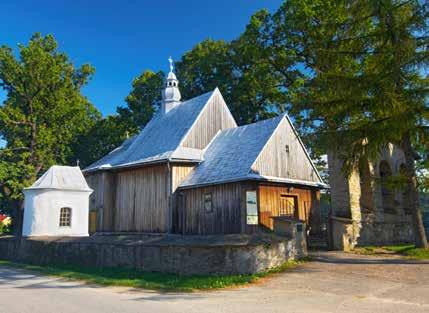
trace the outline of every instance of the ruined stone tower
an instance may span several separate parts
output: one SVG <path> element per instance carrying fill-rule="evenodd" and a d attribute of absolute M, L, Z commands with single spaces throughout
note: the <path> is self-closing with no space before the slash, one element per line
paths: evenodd
<path fill-rule="evenodd" d="M 331 212 L 330 235 L 331 247 L 335 249 L 346 250 L 352 249 L 355 245 L 382 245 L 409 242 L 413 240 L 411 217 L 408 202 L 408 193 L 403 190 L 394 190 L 387 188 L 383 182 L 390 176 L 400 174 L 404 169 L 404 155 L 401 149 L 391 144 L 380 153 L 379 159 L 375 162 L 366 161 L 356 166 L 348 177 L 342 172 L 342 163 L 334 153 L 328 154 L 331 192 Z"/>

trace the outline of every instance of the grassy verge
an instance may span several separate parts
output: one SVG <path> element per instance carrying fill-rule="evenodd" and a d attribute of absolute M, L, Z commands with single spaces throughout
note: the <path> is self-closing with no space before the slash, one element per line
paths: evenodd
<path fill-rule="evenodd" d="M 109 286 L 123 286 L 127 287 L 171 291 L 184 291 L 189 292 L 197 290 L 219 289 L 234 286 L 244 285 L 255 282 L 260 279 L 295 267 L 306 260 L 290 261 L 280 266 L 261 273 L 245 275 L 194 276 L 184 276 L 154 272 L 145 272 L 131 269 L 121 268 L 108 268 L 104 269 L 88 268 L 83 268 L 76 266 L 61 265 L 49 266 L 40 266 L 9 262 L 0 260 L 0 265 L 15 267 L 38 272 L 46 275 L 59 277 L 67 279 L 83 281 L 87 283 Z"/>
<path fill-rule="evenodd" d="M 403 245 L 381 246 L 367 246 L 363 247 L 355 248 L 353 252 L 360 254 L 371 255 L 385 255 L 387 254 L 404 256 L 411 259 L 422 260 L 429 260 L 429 249 L 415 248 L 415 245 L 403 244 Z"/>

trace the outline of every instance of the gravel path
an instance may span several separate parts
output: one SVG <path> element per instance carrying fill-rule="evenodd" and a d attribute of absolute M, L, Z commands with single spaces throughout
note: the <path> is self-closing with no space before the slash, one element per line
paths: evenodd
<path fill-rule="evenodd" d="M 88 286 L 78 282 L 65 281 L 60 279 L 38 275 L 30 272 L 0 266 L 0 313 L 61 313 L 88 312 L 101 313 L 154 312 L 158 313 L 171 312 L 203 313 L 208 312 L 277 312 L 281 313 L 296 312 L 310 313 L 315 312 L 389 312 L 408 313 L 429 312 L 429 262 L 409 261 L 393 257 L 384 258 L 329 252 L 321 252 L 314 255 L 316 261 L 307 263 L 300 267 L 251 286 L 220 291 L 187 293 L 165 293 L 153 291 Z"/>

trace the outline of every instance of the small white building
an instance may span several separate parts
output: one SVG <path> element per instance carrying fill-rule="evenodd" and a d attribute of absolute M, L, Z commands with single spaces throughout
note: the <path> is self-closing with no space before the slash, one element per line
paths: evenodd
<path fill-rule="evenodd" d="M 23 228 L 23 236 L 88 236 L 88 217 L 89 197 L 93 190 L 89 188 L 85 179 L 79 167 L 61 166 L 53 166 L 30 187 L 24 189 L 25 202 Z"/>

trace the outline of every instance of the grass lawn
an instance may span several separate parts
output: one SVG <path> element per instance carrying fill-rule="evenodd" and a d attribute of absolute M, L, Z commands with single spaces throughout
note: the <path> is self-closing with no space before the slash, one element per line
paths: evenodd
<path fill-rule="evenodd" d="M 262 273 L 245 275 L 198 276 L 184 276 L 154 272 L 145 272 L 131 269 L 121 268 L 109 268 L 105 269 L 87 268 L 83 268 L 76 266 L 61 265 L 49 266 L 40 266 L 16 263 L 0 260 L 0 265 L 15 267 L 38 272 L 47 275 L 59 277 L 67 279 L 84 281 L 88 283 L 109 286 L 121 286 L 137 288 L 153 289 L 169 291 L 185 291 L 189 292 L 197 290 L 203 290 L 224 288 L 234 286 L 244 285 L 255 282 L 261 278 L 293 268 L 304 262 L 304 260 L 294 261 L 289 261 L 281 266 Z"/>
<path fill-rule="evenodd" d="M 415 246 L 411 244 L 405 244 L 401 245 L 381 246 L 368 246 L 356 248 L 352 251 L 359 254 L 372 255 L 379 255 L 386 254 L 401 255 L 411 259 L 421 260 L 425 260 L 429 259 L 429 249 L 415 248 Z"/>

